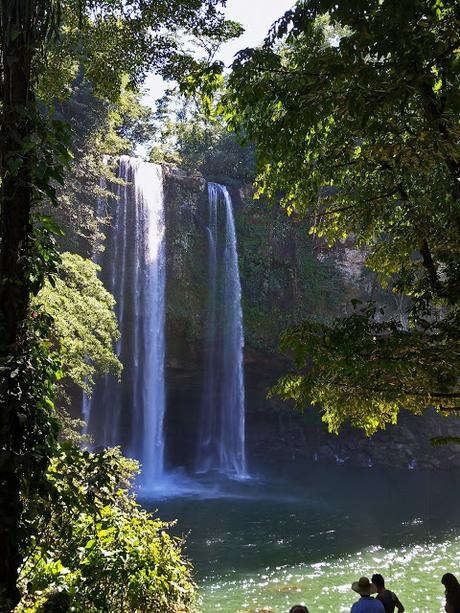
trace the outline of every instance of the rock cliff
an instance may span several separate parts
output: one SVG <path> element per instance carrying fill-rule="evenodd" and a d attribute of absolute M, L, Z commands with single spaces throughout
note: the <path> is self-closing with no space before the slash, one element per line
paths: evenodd
<path fill-rule="evenodd" d="M 428 440 L 432 436 L 460 434 L 460 420 L 441 418 L 429 411 L 421 418 L 403 412 L 400 423 L 368 440 L 356 429 L 346 428 L 339 437 L 328 434 L 317 409 L 311 407 L 302 416 L 284 403 L 266 397 L 267 391 L 290 367 L 289 359 L 278 352 L 278 337 L 286 327 L 307 317 L 323 321 L 348 311 L 351 297 L 380 296 L 398 313 L 402 306 L 391 293 L 383 294 L 374 276 L 363 267 L 363 254 L 349 241 L 330 250 L 320 240 L 310 236 L 305 222 L 287 217 L 284 212 L 263 202 L 253 200 L 251 188 L 242 186 L 230 188 L 235 209 L 245 331 L 245 366 L 248 457 L 285 456 L 301 456 L 342 463 L 349 462 L 367 466 L 379 464 L 412 468 L 438 468 L 449 469 L 460 467 L 460 449 L 453 447 L 433 448 Z M 166 426 L 170 462 L 175 465 L 190 465 L 194 453 L 195 429 L 201 398 L 207 287 L 207 193 L 205 180 L 199 176 L 190 176 L 176 169 L 165 168 L 165 179 L 167 263 L 166 316 L 168 414 Z"/>

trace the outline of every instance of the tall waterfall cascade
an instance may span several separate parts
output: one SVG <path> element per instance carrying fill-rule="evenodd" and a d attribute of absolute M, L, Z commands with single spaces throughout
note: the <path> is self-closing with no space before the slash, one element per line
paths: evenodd
<path fill-rule="evenodd" d="M 165 227 L 162 167 L 123 155 L 119 162 L 118 178 L 123 181 L 115 187 L 116 197 L 111 224 L 107 229 L 105 251 L 97 257 L 103 281 L 116 300 L 116 312 L 121 333 L 116 349 L 123 366 L 122 381 L 118 382 L 108 375 L 97 385 L 92 397 L 84 400 L 83 407 L 88 424 L 88 432 L 94 436 L 96 444 L 105 446 L 120 445 L 142 463 L 142 484 L 147 487 L 155 486 L 164 477 L 164 439 L 165 393 L 164 370 L 165 348 Z"/>
<path fill-rule="evenodd" d="M 226 187 L 215 183 L 208 183 L 209 205 L 209 222 L 207 227 L 208 243 L 208 307 L 206 327 L 207 333 L 206 339 L 202 405 L 199 425 L 196 470 L 201 473 L 216 471 L 228 476 L 240 478 L 246 476 L 245 431 L 245 403 L 243 361 L 244 338 L 240 282 L 235 224 L 231 197 Z"/>

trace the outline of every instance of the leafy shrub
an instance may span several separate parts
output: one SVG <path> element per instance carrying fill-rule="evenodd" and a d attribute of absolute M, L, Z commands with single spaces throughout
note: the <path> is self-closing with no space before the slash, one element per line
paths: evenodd
<path fill-rule="evenodd" d="M 52 280 L 47 280 L 37 297 L 36 302 L 43 305 L 47 313 L 52 316 L 51 333 L 59 354 L 63 361 L 64 384 L 72 383 L 88 393 L 92 392 L 96 376 L 111 373 L 119 376 L 123 367 L 113 350 L 113 343 L 120 337 L 116 316 L 114 311 L 115 301 L 113 297 L 105 288 L 98 276 L 99 266 L 90 260 L 73 253 L 63 252 L 57 273 Z"/>
<path fill-rule="evenodd" d="M 50 465 L 47 476 L 48 488 L 40 497 L 27 503 L 27 514 L 37 530 L 22 569 L 20 580 L 23 596 L 17 612 L 26 613 L 54 611 L 141 613 L 172 613 L 192 611 L 195 587 L 191 577 L 191 566 L 182 556 L 182 541 L 168 534 L 169 525 L 156 518 L 141 508 L 129 490 L 138 469 L 137 463 L 123 457 L 118 449 L 109 449 L 94 453 L 63 443 Z"/>

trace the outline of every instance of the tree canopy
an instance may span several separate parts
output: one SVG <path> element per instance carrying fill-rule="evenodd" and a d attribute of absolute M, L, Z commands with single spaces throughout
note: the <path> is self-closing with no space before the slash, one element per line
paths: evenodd
<path fill-rule="evenodd" d="M 294 354 L 299 370 L 281 380 L 274 390 L 304 408 L 309 403 L 321 403 L 324 419 L 334 432 L 346 418 L 370 433 L 395 421 L 401 407 L 420 413 L 429 404 L 443 411 L 459 410 L 460 318 L 460 42 L 459 33 L 460 7 L 456 1 L 418 0 L 396 1 L 314 0 L 300 2 L 273 26 L 262 48 L 243 50 L 236 59 L 220 109 L 229 125 L 257 147 L 259 194 L 280 195 L 287 212 L 304 215 L 314 233 L 332 243 L 354 235 L 357 247 L 367 249 L 366 265 L 378 273 L 383 284 L 407 297 L 408 326 L 374 304 L 355 304 L 355 313 L 326 327 L 306 322 L 283 336 L 282 347 Z"/>
<path fill-rule="evenodd" d="M 253 182 L 255 175 L 255 156 L 253 147 L 243 147 L 234 133 L 229 131 L 221 119 L 206 113 L 201 106 L 199 99 L 193 99 L 182 95 L 176 90 L 169 89 L 157 102 L 157 108 L 152 118 L 154 138 L 150 154 L 150 161 L 178 165 L 192 173 L 200 172 L 206 179 L 225 182 L 234 181 L 239 185 Z"/>
<path fill-rule="evenodd" d="M 63 376 L 86 392 L 90 394 L 94 385 L 95 376 L 110 372 L 119 375 L 121 371 L 121 364 L 113 349 L 113 342 L 120 338 L 114 308 L 115 300 L 97 277 L 99 267 L 90 260 L 86 260 L 76 254 L 62 253 L 59 275 L 54 278 L 53 283 L 48 280 L 38 295 L 36 302 L 38 308 L 43 308 L 52 318 L 51 331 L 58 352 L 63 362 Z"/>

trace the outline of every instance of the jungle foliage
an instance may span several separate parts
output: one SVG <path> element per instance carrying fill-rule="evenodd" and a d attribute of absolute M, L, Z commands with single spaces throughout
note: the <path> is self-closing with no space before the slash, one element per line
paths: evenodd
<path fill-rule="evenodd" d="M 288 214 L 304 215 L 314 232 L 332 244 L 352 235 L 358 247 L 367 247 L 366 264 L 396 293 L 407 298 L 406 323 L 378 305 L 355 302 L 353 314 L 328 326 L 308 321 L 284 333 L 282 349 L 294 355 L 298 369 L 280 381 L 274 391 L 303 408 L 310 403 L 320 403 L 324 420 L 335 433 L 346 419 L 370 434 L 396 420 L 401 407 L 420 414 L 430 404 L 442 412 L 459 411 L 460 317 L 460 6 L 452 0 L 361 1 L 349 0 L 311 0 L 301 1 L 274 25 L 262 47 L 241 51 L 234 65 L 219 109 L 229 125 L 245 139 L 256 143 L 258 168 L 257 191 L 273 199 L 279 192 Z"/>
<path fill-rule="evenodd" d="M 94 386 L 95 377 L 110 373 L 120 376 L 122 366 L 114 351 L 113 343 L 120 337 L 114 309 L 115 301 L 113 297 L 105 288 L 97 275 L 99 268 L 96 264 L 76 254 L 63 253 L 57 274 L 52 283 L 48 279 L 35 300 L 37 310 L 41 308 L 52 317 L 51 332 L 55 350 L 59 355 L 63 363 L 62 368 L 63 377 L 60 381 L 60 386 L 71 383 L 90 395 Z"/>
<path fill-rule="evenodd" d="M 52 348 L 52 319 L 48 313 L 31 308 L 33 298 L 58 271 L 60 260 L 57 245 L 62 236 L 53 219 L 43 213 L 44 207 L 58 211 L 65 177 L 76 149 L 57 102 L 69 96 L 79 75 L 91 85 L 93 93 L 107 105 L 118 103 L 123 92 L 136 89 L 148 70 L 162 72 L 167 78 L 182 77 L 199 62 L 184 51 L 181 42 L 183 36 L 216 39 L 234 30 L 233 25 L 226 26 L 216 0 L 131 0 L 30 0 L 3 0 L 0 7 L 0 489 L 0 541 L 3 547 L 0 562 L 0 611 L 11 611 L 20 600 L 17 584 L 18 572 L 37 525 L 25 518 L 23 504 L 46 491 L 45 475 L 49 460 L 55 452 L 59 425 L 54 405 L 55 385 L 62 374 L 62 359 Z"/>
<path fill-rule="evenodd" d="M 244 185 L 254 181 L 256 173 L 254 148 L 250 146 L 242 146 L 237 136 L 227 128 L 222 120 L 206 111 L 199 100 L 183 96 L 176 90 L 168 90 L 157 103 L 157 108 L 153 118 L 154 141 L 150 154 L 151 162 L 165 163 L 181 167 L 192 173 L 200 173 L 208 180 Z"/>
<path fill-rule="evenodd" d="M 95 94 L 93 86 L 85 77 L 81 70 L 72 84 L 68 98 L 55 103 L 56 110 L 69 127 L 72 158 L 72 164 L 66 173 L 65 186 L 58 190 L 59 207 L 48 212 L 58 224 L 63 233 L 59 240 L 60 248 L 70 251 L 76 251 L 89 257 L 101 248 L 103 237 L 99 229 L 103 223 L 110 223 L 109 209 L 105 204 L 110 194 L 105 187 L 109 181 L 116 182 L 111 163 L 107 163 L 108 159 L 123 154 L 133 154 L 136 145 L 145 142 L 149 137 L 148 131 L 151 125 L 151 111 L 139 103 L 140 94 L 127 89 L 127 83 L 123 82 L 120 94 L 116 100 L 98 98 Z"/>
<path fill-rule="evenodd" d="M 122 613 L 173 613 L 189 611 L 194 602 L 195 587 L 191 575 L 191 566 L 184 560 L 181 549 L 182 541 L 167 534 L 170 526 L 143 510 L 129 492 L 138 469 L 136 462 L 124 458 L 116 448 L 94 453 L 83 451 L 69 444 L 62 444 L 57 449 L 47 471 L 45 489 L 41 496 L 27 499 L 25 515 L 33 525 L 33 537 L 28 546 L 19 579 L 22 598 L 18 613 L 70 611 L 98 613 L 102 611 L 116 611 Z"/>

